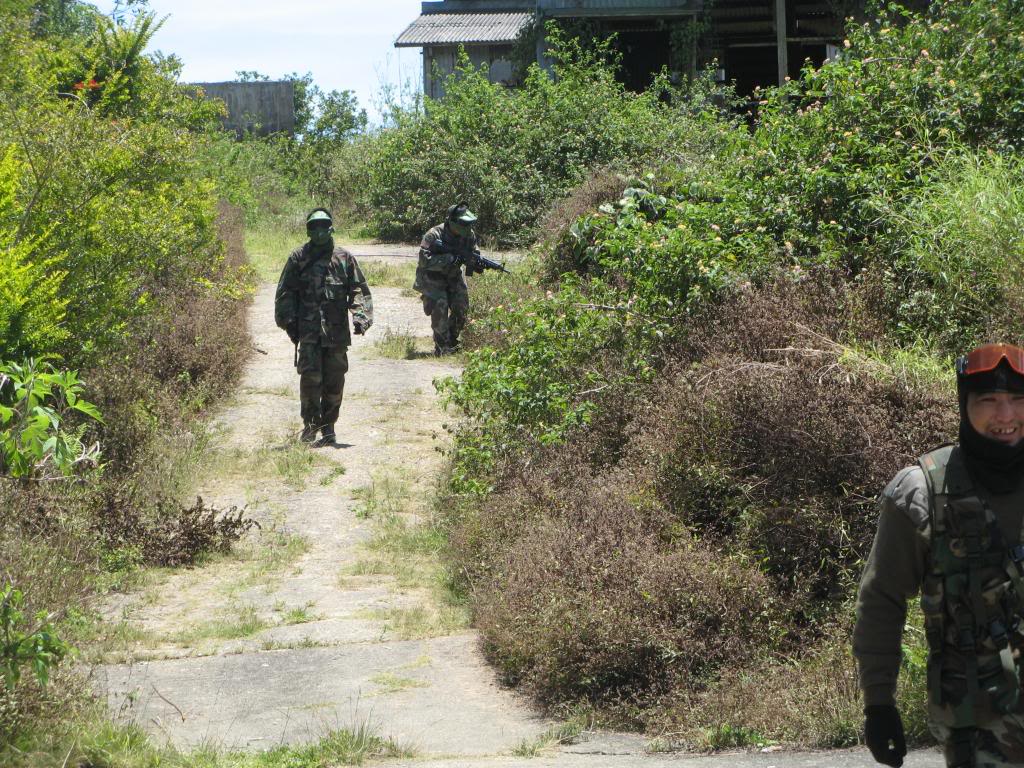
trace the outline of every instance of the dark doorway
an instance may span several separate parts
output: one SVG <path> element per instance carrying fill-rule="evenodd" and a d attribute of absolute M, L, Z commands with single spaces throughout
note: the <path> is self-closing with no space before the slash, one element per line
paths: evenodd
<path fill-rule="evenodd" d="M 756 86 L 773 86 L 778 84 L 778 60 L 777 49 L 773 44 L 754 46 L 732 47 L 727 49 L 724 64 L 726 82 L 735 81 L 737 93 L 744 95 L 751 94 Z"/>
<path fill-rule="evenodd" d="M 827 49 L 825 43 L 812 43 L 790 42 L 787 48 L 788 60 L 788 75 L 793 79 L 797 79 L 808 58 L 815 67 L 820 67 L 825 61 Z"/>
<path fill-rule="evenodd" d="M 670 34 L 668 30 L 615 29 L 613 25 L 608 31 L 616 33 L 616 48 L 622 53 L 622 67 L 619 78 L 628 89 L 639 92 L 648 87 L 656 74 L 670 63 Z"/>

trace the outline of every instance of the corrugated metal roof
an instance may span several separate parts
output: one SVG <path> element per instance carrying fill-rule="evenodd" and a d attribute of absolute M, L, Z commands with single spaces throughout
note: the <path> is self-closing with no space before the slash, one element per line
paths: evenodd
<path fill-rule="evenodd" d="M 461 13 L 457 14 L 439 13 L 421 15 L 400 34 L 395 43 L 395 47 L 408 47 L 432 45 L 511 42 L 515 41 L 522 28 L 532 20 L 534 13 L 526 12 L 511 13 Z"/>

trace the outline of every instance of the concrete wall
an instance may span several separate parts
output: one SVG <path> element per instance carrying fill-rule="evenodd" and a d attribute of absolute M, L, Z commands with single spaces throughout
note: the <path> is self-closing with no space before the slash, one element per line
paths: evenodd
<path fill-rule="evenodd" d="M 235 130 L 239 135 L 252 130 L 263 136 L 273 133 L 293 133 L 295 129 L 294 96 L 294 84 L 290 81 L 276 81 L 262 82 L 251 82 L 194 83 L 201 87 L 206 97 L 220 99 L 225 102 L 229 114 L 224 123 L 225 127 Z"/>

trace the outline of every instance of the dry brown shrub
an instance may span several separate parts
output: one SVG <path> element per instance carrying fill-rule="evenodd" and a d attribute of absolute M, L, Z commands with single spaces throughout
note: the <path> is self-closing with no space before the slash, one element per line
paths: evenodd
<path fill-rule="evenodd" d="M 244 511 L 234 507 L 224 510 L 205 504 L 199 496 L 191 507 L 168 499 L 158 499 L 153 510 L 140 509 L 131 499 L 119 494 L 109 494 L 106 507 L 100 517 L 104 527 L 103 534 L 107 547 L 132 547 L 138 549 L 142 561 L 148 564 L 174 567 L 194 564 L 200 555 L 211 552 L 225 552 L 258 522 L 244 516 Z"/>
<path fill-rule="evenodd" d="M 691 748 L 704 749 L 724 746 L 716 741 L 726 729 L 748 741 L 792 743 L 821 748 L 853 745 L 858 742 L 863 719 L 862 706 L 855 663 L 850 652 L 848 639 L 836 632 L 803 658 L 765 661 L 762 665 L 724 668 L 720 678 L 706 690 L 685 695 L 668 706 L 653 728 L 663 732 L 663 737 Z"/>
<path fill-rule="evenodd" d="M 875 524 L 874 498 L 895 473 L 925 451 L 955 434 L 956 404 L 944 383 L 901 377 L 835 340 L 849 335 L 836 308 L 852 301 L 824 277 L 794 283 L 788 280 L 743 293 L 719 309 L 717 321 L 694 334 L 692 353 L 697 359 L 670 369 L 651 396 L 660 406 L 643 411 L 635 422 L 637 461 L 656 465 L 654 484 L 659 499 L 690 529 L 727 550 L 751 556 L 795 602 L 794 615 L 813 614 L 817 606 L 843 599 L 856 575 L 850 571 L 870 546 Z"/>
<path fill-rule="evenodd" d="M 604 706 L 639 705 L 639 722 L 663 723 L 663 707 L 697 707 L 705 724 L 715 718 L 757 731 L 771 710 L 743 698 L 757 698 L 747 678 L 770 685 L 760 672 L 770 668 L 778 708 L 792 703 L 818 715 L 820 738 L 806 719 L 785 721 L 788 736 L 804 744 L 851 738 L 849 662 L 840 627 L 877 519 L 874 498 L 897 470 L 954 433 L 957 416 L 949 380 L 887 364 L 887 352 L 865 353 L 879 338 L 865 290 L 831 274 L 789 274 L 759 286 L 746 286 L 696 319 L 659 380 L 643 388 L 609 387 L 591 423 L 561 446 L 528 446 L 499 469 L 495 493 L 476 509 L 462 508 L 451 535 L 489 655 L 504 673 L 549 706 L 585 698 Z"/>
<path fill-rule="evenodd" d="M 10 582 L 23 589 L 25 597 L 25 614 L 32 615 L 39 611 L 62 613 L 70 606 L 79 602 L 88 589 L 88 581 L 82 577 L 95 569 L 95 541 L 86 512 L 92 495 L 84 489 L 52 485 L 31 485 L 0 479 L 0 585 Z"/>
<path fill-rule="evenodd" d="M 538 224 L 538 239 L 546 255 L 544 268 L 547 276 L 553 279 L 565 272 L 572 271 L 576 268 L 575 262 L 562 243 L 572 225 L 582 216 L 592 214 L 603 204 L 618 201 L 628 184 L 626 176 L 607 167 L 592 170 L 583 182 L 563 198 L 555 202 Z"/>
<path fill-rule="evenodd" d="M 560 239 L 576 219 L 584 215 L 592 213 L 602 204 L 619 200 L 628 183 L 625 175 L 604 166 L 590 171 L 584 181 L 563 198 L 555 202 L 550 209 L 541 219 L 538 226 L 539 239 L 546 242 L 554 242 Z"/>
<path fill-rule="evenodd" d="M 456 536 L 455 542 L 470 569 L 476 616 L 488 652 L 508 680 L 522 684 L 547 705 L 582 698 L 606 704 L 649 701 L 678 686 L 696 685 L 728 659 L 745 659 L 757 649 L 766 632 L 770 593 L 766 581 L 753 570 L 704 548 L 683 532 L 675 538 L 664 510 L 638 488 L 633 477 L 617 472 L 593 475 L 571 455 L 564 454 L 549 462 L 542 456 L 532 469 L 522 474 L 474 520 L 475 537 Z"/>

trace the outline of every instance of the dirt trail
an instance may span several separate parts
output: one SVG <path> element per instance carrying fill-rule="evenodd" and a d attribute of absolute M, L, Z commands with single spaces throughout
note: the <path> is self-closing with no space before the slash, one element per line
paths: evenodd
<path fill-rule="evenodd" d="M 340 448 L 309 449 L 294 442 L 300 427 L 291 345 L 273 323 L 273 285 L 260 289 L 249 316 L 256 349 L 236 398 L 217 416 L 197 491 L 216 506 L 245 506 L 262 526 L 235 555 L 214 559 L 201 567 L 157 575 L 143 588 L 107 607 L 108 618 L 119 623 L 121 642 L 112 645 L 95 675 L 114 712 L 181 747 L 212 746 L 224 749 L 259 749 L 318 740 L 330 730 L 364 725 L 412 750 L 416 758 L 388 761 L 391 765 L 426 762 L 435 768 L 482 766 L 730 766 L 869 766 L 866 751 L 793 755 L 770 753 L 703 758 L 644 754 L 645 740 L 637 735 L 583 734 L 577 744 L 549 749 L 537 758 L 514 757 L 526 745 L 539 743 L 550 724 L 538 717 L 521 698 L 500 687 L 479 653 L 476 634 L 466 628 L 460 607 L 446 604 L 435 587 L 440 568 L 409 531 L 422 514 L 441 465 L 442 417 L 432 381 L 458 372 L 451 362 L 417 353 L 412 360 L 385 357 L 375 342 L 389 337 L 427 351 L 431 329 L 415 298 L 397 288 L 373 287 L 376 323 L 368 336 L 354 341 L 338 433 Z M 406 261 L 408 251 L 355 248 L 357 254 L 396 264 Z M 936 753 L 912 754 L 906 765 L 919 768 L 942 765 Z"/>

